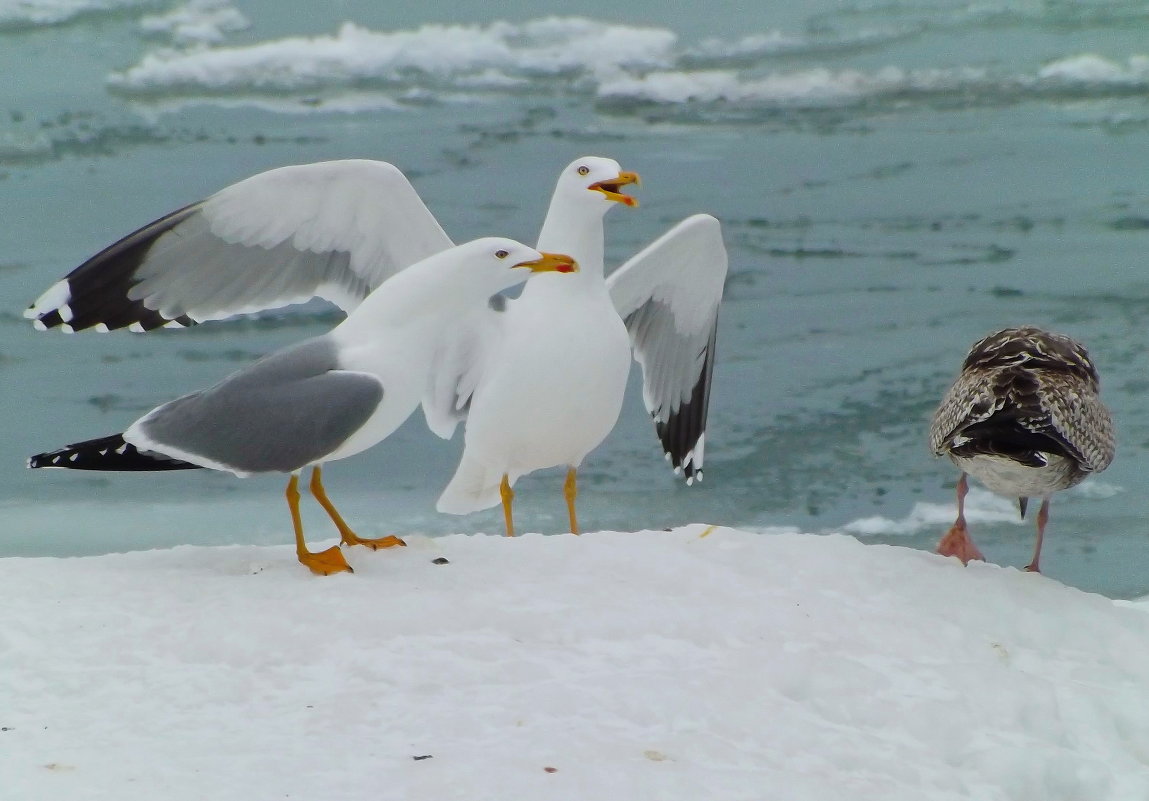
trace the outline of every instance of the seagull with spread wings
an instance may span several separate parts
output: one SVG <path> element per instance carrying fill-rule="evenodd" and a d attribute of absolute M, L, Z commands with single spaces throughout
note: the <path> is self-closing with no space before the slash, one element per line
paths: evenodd
<path fill-rule="evenodd" d="M 454 326 L 463 334 L 441 344 L 440 358 L 458 369 L 439 373 L 422 400 L 427 420 L 434 433 L 449 438 L 459 420 L 466 419 L 466 447 L 457 472 L 440 499 L 439 509 L 460 514 L 503 503 L 507 533 L 513 534 L 512 487 L 518 476 L 547 467 L 566 466 L 565 494 L 572 531 L 578 532 L 576 472 L 583 459 L 612 429 L 620 412 L 631 355 L 643 368 L 643 397 L 669 461 L 688 483 L 701 479 L 718 312 L 728 263 L 718 220 L 702 213 L 685 219 L 606 277 L 604 266 L 604 214 L 616 204 L 637 205 L 622 189 L 638 180 L 611 159 L 584 156 L 561 171 L 539 238 L 539 247 L 566 253 L 579 262 L 582 271 L 565 282 L 533 281 L 518 299 L 493 304 Z M 381 161 L 347 160 L 284 167 L 255 175 L 147 225 L 94 256 L 44 293 L 26 312 L 38 328 L 143 330 L 187 325 L 323 297 L 350 311 L 388 276 L 453 244 L 399 168 Z"/>

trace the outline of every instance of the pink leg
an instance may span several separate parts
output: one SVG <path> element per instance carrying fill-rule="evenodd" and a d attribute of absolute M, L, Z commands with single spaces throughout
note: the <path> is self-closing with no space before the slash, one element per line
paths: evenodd
<path fill-rule="evenodd" d="M 1043 501 L 1037 516 L 1037 534 L 1034 554 L 1032 560 L 1024 569 L 1028 572 L 1032 572 L 1039 573 L 1039 560 L 1043 539 L 1044 530 L 1049 518 L 1050 497 L 1046 496 Z"/>
<path fill-rule="evenodd" d="M 940 540 L 936 550 L 940 554 L 944 556 L 956 556 L 965 564 L 972 560 L 984 561 L 984 556 L 970 538 L 964 514 L 964 501 L 968 491 L 967 475 L 963 472 L 957 484 L 957 499 L 958 513 L 954 524 Z"/>

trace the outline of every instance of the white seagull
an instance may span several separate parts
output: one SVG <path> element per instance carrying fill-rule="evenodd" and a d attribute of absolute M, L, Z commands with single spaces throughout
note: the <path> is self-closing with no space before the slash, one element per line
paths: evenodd
<path fill-rule="evenodd" d="M 688 483 L 701 479 L 718 310 L 728 265 L 718 220 L 704 214 L 689 216 L 605 278 L 603 216 L 614 204 L 637 205 L 622 189 L 638 179 L 610 159 L 584 156 L 562 169 L 537 245 L 568 254 L 581 264 L 577 277 L 560 282 L 532 280 L 519 299 L 492 304 L 456 326 L 466 333 L 442 344 L 441 360 L 457 362 L 459 369 L 440 373 L 422 401 L 428 424 L 437 435 L 450 437 L 458 421 L 466 419 L 466 448 L 458 470 L 439 501 L 438 509 L 462 514 L 503 502 L 508 535 L 512 534 L 511 487 L 519 476 L 544 467 L 567 466 L 565 489 L 571 530 L 577 533 L 576 472 L 582 460 L 613 428 L 621 407 L 631 354 L 643 366 L 643 397 L 669 461 Z M 163 326 L 182 326 L 321 297 L 349 310 L 386 277 L 452 243 L 400 170 L 384 161 L 348 160 L 284 167 L 253 176 L 140 229 L 88 260 L 41 296 L 26 312 L 38 328 L 146 330 Z"/>
<path fill-rule="evenodd" d="M 351 570 L 338 545 L 316 554 L 307 549 L 300 519 L 298 481 L 300 470 L 312 466 L 310 490 L 340 531 L 342 544 L 381 547 L 404 544 L 396 537 L 362 540 L 349 528 L 327 496 L 321 481 L 321 464 L 357 454 L 387 437 L 418 407 L 427 386 L 437 380 L 439 371 L 456 369 L 459 364 L 442 362 L 443 341 L 457 335 L 453 326 L 486 306 L 491 296 L 542 272 L 572 273 L 578 270 L 570 256 L 540 252 L 509 239 L 483 238 L 434 254 L 384 282 L 331 332 L 275 352 L 238 371 L 212 387 L 182 397 L 151 410 L 121 433 L 79 443 L 31 457 L 28 467 L 115 471 L 143 471 L 208 468 L 240 475 L 274 472 L 291 473 L 286 494 L 293 523 L 299 562 L 319 574 Z"/>
<path fill-rule="evenodd" d="M 936 455 L 947 455 L 962 472 L 957 485 L 958 518 L 937 546 L 939 554 L 957 556 L 963 563 L 984 558 L 969 536 L 964 513 L 964 499 L 968 489 L 967 474 L 975 477 L 992 492 L 1017 499 L 1023 517 L 1029 496 L 1043 498 L 1037 519 L 1034 555 L 1025 570 L 1039 573 L 1041 548 L 1052 494 L 1076 485 L 1091 474 L 1104 470 L 1114 458 L 1115 446 L 1111 416 L 1099 397 L 1099 376 L 1084 346 L 1069 337 L 1029 327 L 1000 330 L 974 343 L 964 362 L 960 374 L 937 408 L 929 432 L 930 446 Z"/>

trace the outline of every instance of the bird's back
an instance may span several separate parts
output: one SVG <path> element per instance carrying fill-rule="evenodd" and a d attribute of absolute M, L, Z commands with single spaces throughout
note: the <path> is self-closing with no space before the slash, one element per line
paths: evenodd
<path fill-rule="evenodd" d="M 975 344 L 964 361 L 961 373 L 936 410 L 930 432 L 930 445 L 937 455 L 947 454 L 964 468 L 978 457 L 997 457 L 1023 468 L 1043 468 L 1055 461 L 1061 465 L 1059 483 L 1074 484 L 1088 473 L 1105 469 L 1113 458 L 1114 446 L 1111 417 L 1099 398 L 1099 378 L 1094 364 L 1083 347 L 1069 338 L 1030 327 L 998 331 Z"/>

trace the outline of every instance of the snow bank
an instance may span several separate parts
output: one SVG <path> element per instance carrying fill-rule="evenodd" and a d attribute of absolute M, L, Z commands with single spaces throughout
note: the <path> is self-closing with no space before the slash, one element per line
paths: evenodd
<path fill-rule="evenodd" d="M 351 553 L 356 574 L 317 579 L 300 569 L 289 547 L 190 548 L 87 558 L 0 560 L 5 597 L 0 628 L 0 771 L 7 799 L 139 799 L 421 799 L 810 800 L 1129 799 L 1149 797 L 1149 614 L 1035 575 L 888 546 L 867 546 L 845 536 L 760 535 L 692 525 L 672 532 L 600 533 L 574 536 L 412 538 L 406 550 Z"/>

